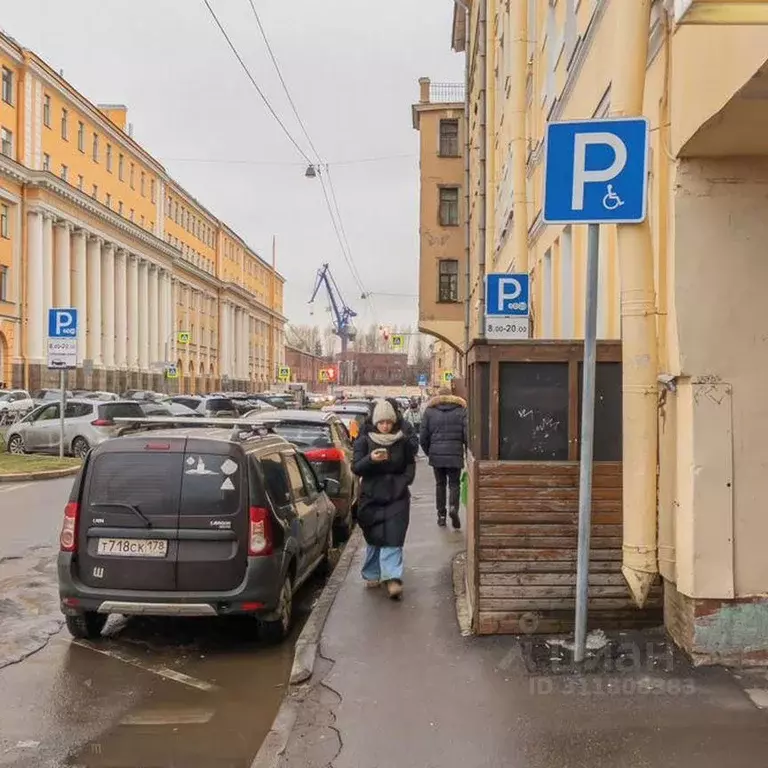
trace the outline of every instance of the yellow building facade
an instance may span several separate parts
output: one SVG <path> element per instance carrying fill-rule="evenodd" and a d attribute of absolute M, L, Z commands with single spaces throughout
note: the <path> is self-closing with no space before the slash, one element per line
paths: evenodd
<path fill-rule="evenodd" d="M 764 253 L 767 231 L 768 125 L 768 3 L 693 0 L 456 0 L 452 46 L 467 55 L 471 186 L 468 229 L 470 244 L 469 305 L 472 329 L 482 327 L 483 279 L 487 272 L 529 272 L 532 280 L 532 336 L 541 339 L 584 338 L 586 227 L 543 224 L 543 135 L 547 122 L 608 116 L 646 115 L 651 125 L 647 222 L 641 225 L 601 226 L 597 337 L 624 341 L 624 573 L 639 605 L 659 572 L 665 583 L 665 623 L 677 642 L 699 661 L 741 661 L 764 657 L 768 649 L 768 562 L 762 550 L 768 527 L 763 505 L 768 415 L 763 394 L 768 373 L 768 305 L 763 296 L 768 274 Z"/>
<path fill-rule="evenodd" d="M 58 384 L 58 373 L 47 370 L 47 312 L 52 306 L 78 308 L 78 366 L 73 386 L 120 390 L 132 387 L 161 388 L 165 363 L 176 363 L 179 376 L 176 386 L 185 392 L 220 388 L 261 389 L 273 382 L 284 357 L 283 279 L 271 261 L 261 258 L 241 238 L 190 195 L 132 137 L 124 105 L 93 105 L 35 54 L 0 35 L 0 99 L 0 383 L 34 389 Z"/>

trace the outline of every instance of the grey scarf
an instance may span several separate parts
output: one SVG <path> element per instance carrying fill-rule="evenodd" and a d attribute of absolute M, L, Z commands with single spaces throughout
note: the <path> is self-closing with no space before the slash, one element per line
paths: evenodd
<path fill-rule="evenodd" d="M 370 431 L 369 435 L 372 441 L 377 445 L 384 447 L 390 447 L 398 441 L 403 438 L 403 432 L 399 431 L 395 433 L 382 433 Z"/>

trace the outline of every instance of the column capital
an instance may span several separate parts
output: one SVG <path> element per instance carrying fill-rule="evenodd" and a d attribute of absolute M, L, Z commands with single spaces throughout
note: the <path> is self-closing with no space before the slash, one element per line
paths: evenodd
<path fill-rule="evenodd" d="M 95 242 L 101 245 L 105 243 L 105 239 L 101 236 L 94 234 L 90 233 L 86 233 L 88 242 Z"/>
<path fill-rule="evenodd" d="M 74 229 L 74 225 L 70 222 L 66 220 L 62 219 L 58 219 L 54 221 L 54 225 L 58 228 L 65 229 L 71 233 Z"/>
<path fill-rule="evenodd" d="M 122 252 L 126 254 L 127 258 L 130 263 L 138 262 L 139 261 L 139 257 L 138 255 L 134 253 L 129 251 L 123 250 Z"/>
<path fill-rule="evenodd" d="M 111 242 L 104 240 L 102 240 L 103 249 L 112 251 L 115 256 L 120 250 L 118 246 Z"/>

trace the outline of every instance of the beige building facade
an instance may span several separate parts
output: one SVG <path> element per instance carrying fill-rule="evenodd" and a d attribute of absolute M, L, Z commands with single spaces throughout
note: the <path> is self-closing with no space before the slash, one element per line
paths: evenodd
<path fill-rule="evenodd" d="M 768 524 L 763 505 L 768 448 L 768 411 L 763 394 L 768 373 L 768 304 L 763 297 L 768 274 L 764 253 L 768 236 L 768 73 L 768 3 L 739 3 L 698 0 L 456 0 L 452 45 L 468 57 L 470 173 L 468 230 L 470 250 L 468 290 L 471 330 L 481 328 L 484 275 L 492 271 L 529 272 L 532 280 L 532 337 L 542 339 L 583 338 L 587 227 L 545 225 L 542 220 L 544 131 L 548 121 L 643 114 L 650 122 L 648 218 L 645 224 L 600 227 L 598 337 L 624 341 L 624 574 L 639 605 L 658 572 L 665 582 L 665 623 L 677 642 L 699 661 L 759 660 L 768 654 L 768 560 L 764 553 Z"/>

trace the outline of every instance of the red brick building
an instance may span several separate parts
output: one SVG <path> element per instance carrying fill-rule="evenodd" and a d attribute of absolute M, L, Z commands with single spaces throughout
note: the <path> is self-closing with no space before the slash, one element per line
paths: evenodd
<path fill-rule="evenodd" d="M 309 391 L 316 392 L 326 392 L 334 382 L 321 381 L 321 371 L 326 370 L 336 365 L 328 358 L 319 356 L 285 345 L 285 365 L 290 368 L 292 382 L 306 383 Z"/>
<path fill-rule="evenodd" d="M 340 356 L 336 358 L 342 383 L 351 386 L 374 386 L 379 385 L 388 386 L 415 385 L 418 381 L 418 372 L 415 366 L 409 365 L 407 354 L 384 352 L 350 352 L 346 362 L 341 361 Z"/>

